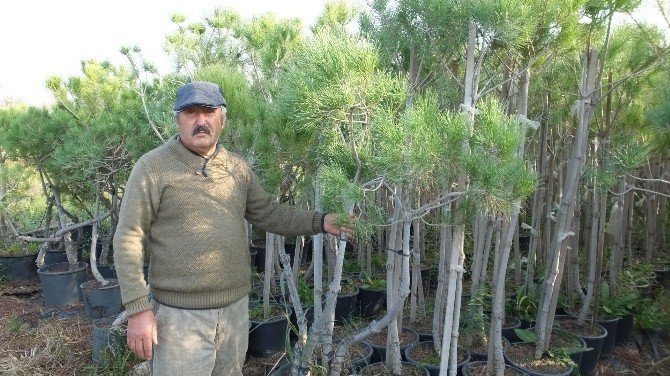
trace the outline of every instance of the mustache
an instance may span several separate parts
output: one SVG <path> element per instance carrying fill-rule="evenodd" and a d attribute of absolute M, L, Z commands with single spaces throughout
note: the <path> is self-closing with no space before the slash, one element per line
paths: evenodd
<path fill-rule="evenodd" d="M 209 135 L 211 135 L 211 131 L 210 128 L 204 125 L 196 125 L 193 130 L 191 135 L 195 135 L 199 133 L 205 133 Z"/>

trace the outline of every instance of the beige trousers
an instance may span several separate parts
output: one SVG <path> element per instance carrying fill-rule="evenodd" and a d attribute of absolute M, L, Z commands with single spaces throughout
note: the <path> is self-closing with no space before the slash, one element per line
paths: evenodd
<path fill-rule="evenodd" d="M 154 348 L 152 366 L 152 376 L 219 376 L 242 375 L 242 370 L 248 345 L 248 295 L 224 308 L 195 310 L 174 308 L 157 303 L 155 309 L 158 337 L 158 343 Z"/>

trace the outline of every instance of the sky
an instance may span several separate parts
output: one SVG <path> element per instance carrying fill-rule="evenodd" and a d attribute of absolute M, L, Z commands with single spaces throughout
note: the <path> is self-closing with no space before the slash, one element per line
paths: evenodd
<path fill-rule="evenodd" d="M 301 18 L 306 25 L 312 24 L 324 9 L 326 0 L 125 0 L 106 1 L 92 0 L 20 0 L 3 2 L 0 11 L 0 104 L 10 100 L 22 101 L 37 106 L 53 103 L 53 98 L 45 86 L 46 78 L 56 75 L 64 79 L 81 74 L 81 60 L 107 60 L 115 64 L 126 64 L 126 59 L 119 51 L 122 46 L 139 46 L 146 60 L 156 65 L 163 74 L 170 68 L 170 62 L 163 49 L 165 37 L 176 29 L 170 19 L 171 15 L 178 12 L 187 16 L 188 21 L 200 21 L 217 7 L 224 7 L 238 12 L 244 20 L 273 11 L 280 18 Z"/>
<path fill-rule="evenodd" d="M 201 21 L 204 15 L 209 15 L 217 6 L 229 8 L 237 12 L 245 19 L 271 12 L 282 18 L 300 17 L 307 26 L 312 24 L 325 7 L 326 0 L 121 0 L 110 1 L 88 0 L 20 0 L 3 2 L 0 8 L 0 45 L 2 49 L 0 56 L 0 104 L 10 101 L 20 101 L 36 106 L 47 105 L 53 102 L 53 98 L 45 86 L 46 78 L 56 75 L 64 79 L 81 74 L 81 60 L 107 60 L 118 65 L 127 63 L 119 51 L 122 46 L 139 46 L 147 60 L 156 65 L 162 74 L 170 70 L 170 61 L 163 49 L 165 37 L 175 29 L 169 17 L 176 12 L 186 15 L 189 21 Z M 656 0 L 642 0 L 647 6 L 636 16 L 663 25 L 663 20 L 653 6 Z"/>

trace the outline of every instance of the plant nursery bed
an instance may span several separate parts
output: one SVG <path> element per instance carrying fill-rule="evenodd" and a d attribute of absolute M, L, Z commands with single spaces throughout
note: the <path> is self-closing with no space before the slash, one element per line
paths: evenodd
<path fill-rule="evenodd" d="M 130 375 L 133 367 L 141 362 L 137 358 L 130 357 L 113 372 L 96 370 L 91 359 L 93 323 L 76 307 L 67 307 L 61 310 L 70 314 L 58 314 L 44 307 L 38 280 L 27 280 L 0 284 L 0 375 L 106 375 Z M 602 376 L 611 376 L 624 374 L 633 375 L 670 376 L 670 335 L 655 337 L 653 341 L 644 333 L 637 333 L 635 340 L 626 346 L 617 346 L 612 359 L 599 361 L 597 375 Z M 265 376 L 278 359 L 267 359 L 249 358 L 244 368 L 244 376 Z"/>

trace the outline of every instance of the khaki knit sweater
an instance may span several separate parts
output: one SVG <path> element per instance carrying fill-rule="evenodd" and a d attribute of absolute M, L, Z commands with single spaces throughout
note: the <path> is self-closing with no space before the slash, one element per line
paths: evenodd
<path fill-rule="evenodd" d="M 206 165 L 206 173 L 202 174 L 204 159 L 185 148 L 177 138 L 173 137 L 165 144 L 142 156 L 135 165 L 127 182 L 114 239 L 114 259 L 124 304 L 129 316 L 150 309 L 147 286 L 143 274 L 143 252 L 148 252 L 150 261 L 149 276 L 152 296 L 158 301 L 169 306 L 192 309 L 202 309 L 223 307 L 240 299 L 250 292 L 250 255 L 245 232 L 244 218 L 259 228 L 286 236 L 311 235 L 321 231 L 323 213 L 300 210 L 279 204 L 263 190 L 252 170 L 242 158 L 222 148 Z"/>

